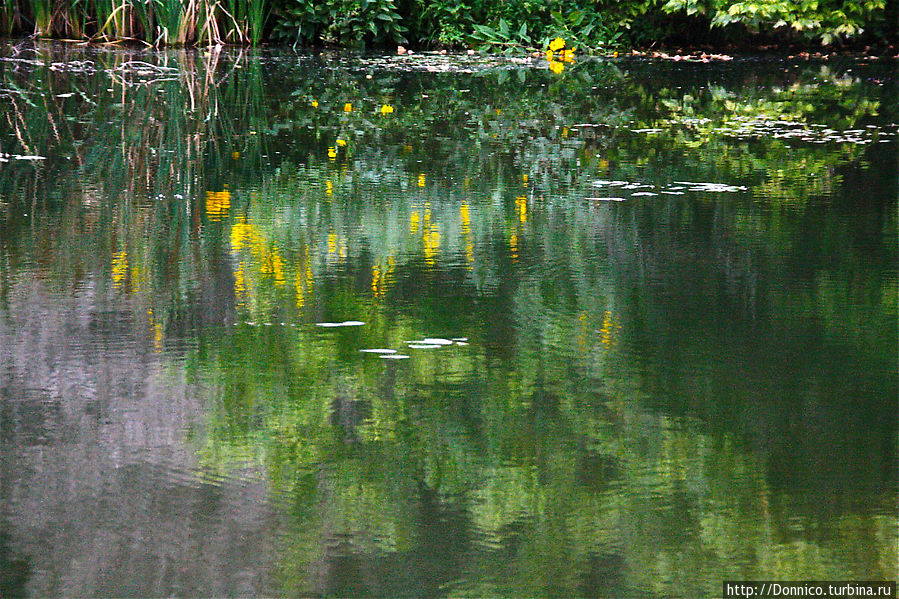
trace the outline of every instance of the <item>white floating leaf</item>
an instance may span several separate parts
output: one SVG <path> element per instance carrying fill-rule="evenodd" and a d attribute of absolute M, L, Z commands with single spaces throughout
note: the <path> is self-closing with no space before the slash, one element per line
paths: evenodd
<path fill-rule="evenodd" d="M 19 160 L 35 161 L 42 160 L 46 160 L 46 157 L 34 155 L 12 155 L 12 158 Z"/>
<path fill-rule="evenodd" d="M 432 344 L 414 343 L 410 343 L 407 347 L 414 349 L 434 349 L 444 347 L 440 344 Z"/>
<path fill-rule="evenodd" d="M 618 202 L 625 201 L 625 198 L 621 197 L 590 197 L 586 199 L 594 201 L 609 201 Z"/>
<path fill-rule="evenodd" d="M 631 195 L 633 196 L 657 196 L 658 194 L 653 192 L 643 191 L 639 192 L 636 192 Z"/>
<path fill-rule="evenodd" d="M 449 339 L 439 338 L 426 338 L 421 341 L 422 344 L 451 345 L 453 343 Z"/>
<path fill-rule="evenodd" d="M 341 323 L 340 322 L 341 326 L 361 326 L 365 324 L 366 323 L 362 321 L 358 321 L 352 320 L 350 321 L 345 321 Z"/>
<path fill-rule="evenodd" d="M 451 341 L 460 342 L 464 342 L 468 341 L 468 337 L 455 337 L 451 339 L 453 340 Z"/>
<path fill-rule="evenodd" d="M 398 351 L 393 349 L 379 348 L 371 348 L 369 349 L 361 349 L 360 352 L 368 353 L 385 354 L 394 354 Z"/>
<path fill-rule="evenodd" d="M 411 356 L 404 354 L 400 354 L 396 353 L 398 354 L 390 354 L 380 355 L 379 357 L 383 359 L 407 359 Z"/>

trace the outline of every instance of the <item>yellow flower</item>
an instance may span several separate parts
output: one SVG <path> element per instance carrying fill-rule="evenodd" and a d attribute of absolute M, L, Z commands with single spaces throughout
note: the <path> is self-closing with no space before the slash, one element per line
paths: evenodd
<path fill-rule="evenodd" d="M 345 103 L 344 108 L 344 112 L 346 112 L 348 113 L 353 111 L 353 107 L 351 103 Z"/>
<path fill-rule="evenodd" d="M 422 188 L 426 186 L 426 175 L 422 173 L 418 175 L 418 187 Z"/>
<path fill-rule="evenodd" d="M 551 51 L 557 51 L 565 47 L 565 42 L 563 38 L 557 37 L 550 42 L 549 47 Z"/>
<path fill-rule="evenodd" d="M 566 49 L 561 52 L 561 59 L 566 62 L 573 62 L 574 58 L 574 49 Z"/>
<path fill-rule="evenodd" d="M 329 158 L 333 160 L 334 158 L 335 160 L 337 156 L 337 152 L 335 147 L 329 147 L 327 153 Z"/>
<path fill-rule="evenodd" d="M 318 108 L 319 104 L 318 101 L 314 100 L 311 101 L 311 106 L 314 108 Z"/>
<path fill-rule="evenodd" d="M 381 107 L 380 111 L 382 115 L 385 115 L 390 114 L 394 112 L 394 107 L 386 104 Z"/>
<path fill-rule="evenodd" d="M 344 139 L 338 138 L 336 141 L 337 145 L 342 147 L 347 145 L 347 143 Z"/>
<path fill-rule="evenodd" d="M 547 50 L 545 56 L 547 61 L 552 61 L 554 57 L 554 54 L 553 50 Z"/>
<path fill-rule="evenodd" d="M 561 74 L 564 69 L 564 64 L 559 61 L 550 61 L 549 67 L 551 71 L 557 74 Z"/>

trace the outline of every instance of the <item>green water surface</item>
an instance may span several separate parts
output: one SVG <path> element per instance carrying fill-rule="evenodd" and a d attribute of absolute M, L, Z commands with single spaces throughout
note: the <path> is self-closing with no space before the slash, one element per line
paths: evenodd
<path fill-rule="evenodd" d="M 897 145 L 899 86 L 896 59 L 752 57 L 706 63 L 580 58 L 570 63 L 429 54 L 395 57 L 235 50 L 147 52 L 20 44 L 0 46 L 0 596 L 715 597 L 723 580 L 897 580 L 899 529 L 897 478 Z"/>

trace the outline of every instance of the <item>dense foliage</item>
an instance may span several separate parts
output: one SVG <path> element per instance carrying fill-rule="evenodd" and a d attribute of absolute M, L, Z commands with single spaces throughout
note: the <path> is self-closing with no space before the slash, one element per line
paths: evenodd
<path fill-rule="evenodd" d="M 416 47 L 474 47 L 492 50 L 544 49 L 549 39 L 561 37 L 580 49 L 595 52 L 613 46 L 646 45 L 653 42 L 728 42 L 745 39 L 832 44 L 850 40 L 895 41 L 897 12 L 883 0 L 754 0 L 738 2 L 731 0 L 578 0 L 574 2 L 525 0 L 211 0 L 0 0 L 0 34 L 98 40 L 135 40 L 150 44 L 257 44 L 263 41 L 359 48 L 406 44 Z"/>

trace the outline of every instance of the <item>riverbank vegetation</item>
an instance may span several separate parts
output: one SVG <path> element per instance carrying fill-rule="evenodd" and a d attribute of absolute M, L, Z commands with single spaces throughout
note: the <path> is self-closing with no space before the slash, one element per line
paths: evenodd
<path fill-rule="evenodd" d="M 663 43 L 727 45 L 736 43 L 771 44 L 841 45 L 847 43 L 896 43 L 897 8 L 883 0 L 751 0 L 740 2 L 729 0 L 577 0 L 569 3 L 558 0 L 284 0 L 0 0 L 0 36 L 28 36 L 98 42 L 134 42 L 153 46 L 282 43 L 298 45 L 361 48 L 408 46 L 414 48 L 470 48 L 495 51 L 545 50 L 551 39 L 561 38 L 582 51 L 593 52 Z"/>

